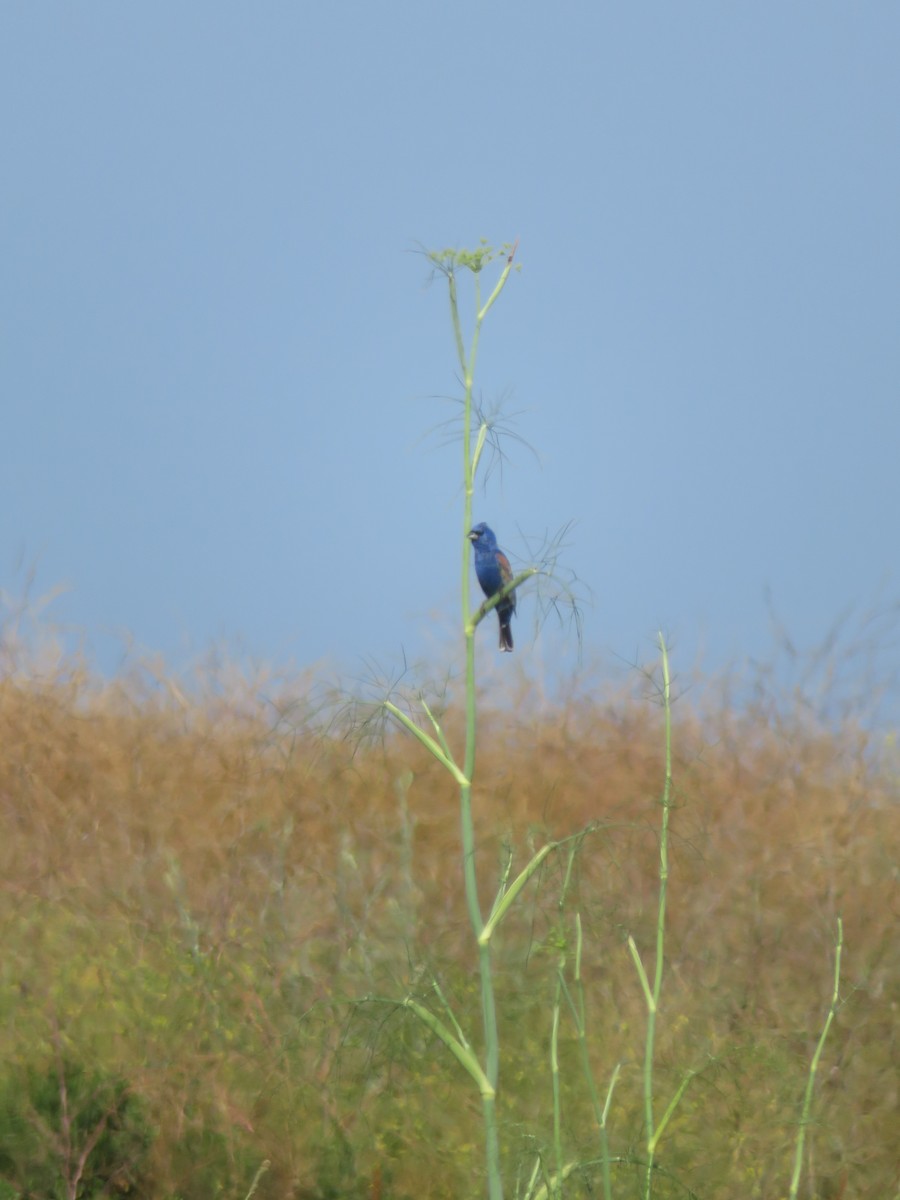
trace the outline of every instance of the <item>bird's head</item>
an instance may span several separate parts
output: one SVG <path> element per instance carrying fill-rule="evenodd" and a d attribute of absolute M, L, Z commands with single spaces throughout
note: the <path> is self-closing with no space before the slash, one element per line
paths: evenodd
<path fill-rule="evenodd" d="M 467 536 L 475 545 L 480 544 L 486 548 L 496 545 L 496 541 L 495 536 L 490 528 L 483 522 L 475 525 L 469 532 Z"/>

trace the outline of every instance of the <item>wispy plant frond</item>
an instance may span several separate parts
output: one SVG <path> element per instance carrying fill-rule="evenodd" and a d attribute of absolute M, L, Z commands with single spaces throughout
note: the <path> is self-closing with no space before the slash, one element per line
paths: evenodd
<path fill-rule="evenodd" d="M 471 416 L 470 452 L 474 449 L 478 439 L 482 440 L 486 456 L 482 453 L 481 473 L 483 490 L 487 492 L 487 484 L 495 474 L 499 474 L 502 485 L 504 467 L 511 461 L 510 448 L 515 445 L 524 449 L 540 464 L 540 456 L 537 450 L 516 428 L 516 422 L 527 410 L 510 410 L 507 406 L 511 394 L 507 392 L 491 401 L 473 397 Z M 459 411 L 450 417 L 434 425 L 421 436 L 421 442 L 433 439 L 437 447 L 458 446 L 463 436 L 465 398 L 452 396 L 436 396 L 438 400 L 457 406 Z"/>
<path fill-rule="evenodd" d="M 520 528 L 519 533 L 529 552 L 528 556 L 534 570 L 537 622 L 538 629 L 550 618 L 556 619 L 561 627 L 574 631 L 580 654 L 583 643 L 584 607 L 592 602 L 592 591 L 579 577 L 576 571 L 566 563 L 566 553 L 570 548 L 570 535 L 575 523 L 569 521 L 554 533 L 546 532 L 539 536 L 527 535 Z"/>

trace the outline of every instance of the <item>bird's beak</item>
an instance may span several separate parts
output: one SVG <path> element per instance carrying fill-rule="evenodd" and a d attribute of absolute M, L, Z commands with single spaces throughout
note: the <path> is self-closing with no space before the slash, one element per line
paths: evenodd
<path fill-rule="evenodd" d="M 466 535 L 468 539 L 474 542 L 480 536 L 473 530 Z"/>

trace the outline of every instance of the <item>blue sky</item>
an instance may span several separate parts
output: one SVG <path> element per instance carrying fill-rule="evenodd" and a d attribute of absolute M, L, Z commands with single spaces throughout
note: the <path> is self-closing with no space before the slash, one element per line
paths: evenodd
<path fill-rule="evenodd" d="M 899 599 L 896 528 L 900 504 L 900 7 L 892 4 L 421 4 L 6 4 L 0 14 L 0 130 L 2 134 L 0 353 L 4 436 L 0 442 L 0 586 L 8 596 L 66 586 L 44 616 L 85 641 L 103 671 L 116 670 L 128 642 L 181 667 L 216 643 L 277 664 L 353 672 L 366 660 L 448 656 L 457 617 L 461 505 L 458 450 L 427 437 L 459 390 L 445 293 L 414 249 L 518 239 L 521 266 L 484 327 L 477 385 L 486 403 L 504 399 L 540 460 L 511 443 L 509 463 L 475 502 L 512 558 L 527 556 L 524 540 L 575 521 L 566 560 L 593 593 L 584 620 L 586 661 L 609 665 L 649 656 L 658 627 L 672 636 L 683 669 L 769 654 L 773 635 L 766 594 L 798 647 L 817 646 L 842 611 L 889 612 Z M 553 635 L 532 644 L 532 605 L 521 598 L 516 653 L 543 663 L 571 651 Z"/>

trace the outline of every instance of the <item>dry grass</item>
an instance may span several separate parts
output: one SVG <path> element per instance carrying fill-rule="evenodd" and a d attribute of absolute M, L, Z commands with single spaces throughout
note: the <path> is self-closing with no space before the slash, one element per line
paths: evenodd
<path fill-rule="evenodd" d="M 300 682 L 274 706 L 237 684 L 188 699 L 174 684 L 97 686 L 76 669 L 38 680 L 13 672 L 0 684 L 0 940 L 0 1057 L 11 1074 L 52 1062 L 55 1030 L 73 1060 L 119 1072 L 146 1101 L 158 1132 L 140 1196 L 244 1197 L 262 1160 L 272 1161 L 256 1196 L 446 1197 L 479 1194 L 482 1164 L 477 1097 L 445 1053 L 410 1017 L 363 996 L 398 996 L 438 979 L 477 1041 L 473 955 L 461 892 L 456 797 L 446 777 L 411 739 L 395 736 L 369 748 L 318 727 Z M 658 1092 L 663 1104 L 687 1070 L 698 1072 L 661 1146 L 657 1195 L 768 1199 L 785 1195 L 806 1073 L 830 994 L 836 916 L 843 914 L 846 941 L 841 1010 L 818 1079 L 802 1196 L 892 1199 L 898 1194 L 897 1155 L 900 995 L 897 928 L 900 815 L 897 780 L 874 763 L 865 736 L 850 724 L 827 731 L 758 709 L 701 718 L 684 701 L 675 708 L 676 757 L 668 961 L 659 1032 Z M 489 714 L 481 730 L 477 803 L 484 895 L 493 889 L 507 845 L 522 865 L 530 847 L 590 825 L 567 913 L 557 911 L 561 868 L 553 859 L 497 940 L 502 1039 L 502 1112 L 509 1179 L 550 1136 L 549 1017 L 558 942 L 578 905 L 586 933 L 585 968 L 593 1065 L 602 1091 L 616 1062 L 624 1064 L 609 1123 L 617 1196 L 635 1196 L 641 1140 L 640 1075 L 645 1017 L 642 997 L 624 942 L 629 933 L 649 953 L 656 919 L 658 806 L 663 752 L 659 709 L 626 698 L 570 701 L 538 715 Z M 597 1144 L 568 1027 L 564 1036 L 565 1134 L 570 1152 L 596 1157 Z"/>

